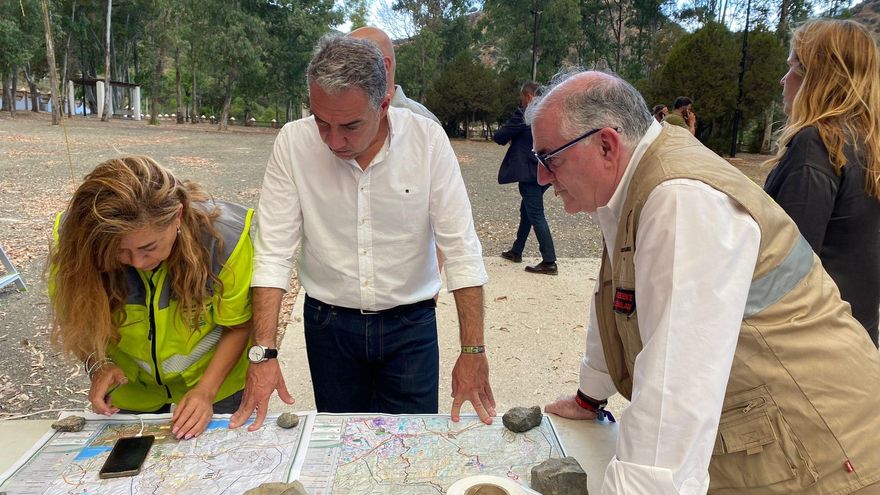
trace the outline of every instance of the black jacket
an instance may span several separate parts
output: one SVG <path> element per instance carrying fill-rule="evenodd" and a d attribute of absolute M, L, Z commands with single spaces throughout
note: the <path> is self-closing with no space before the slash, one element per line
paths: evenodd
<path fill-rule="evenodd" d="M 826 270 L 838 286 L 842 299 L 850 303 L 853 315 L 868 331 L 876 347 L 878 340 L 878 309 L 880 305 L 880 201 L 867 195 L 865 191 L 864 155 L 848 143 L 844 150 L 847 161 L 839 176 L 835 173 L 826 148 L 816 127 L 809 127 L 800 131 L 791 139 L 786 152 L 778 164 L 770 173 L 764 186 L 765 190 L 789 214 L 820 259 Z"/>
<path fill-rule="evenodd" d="M 533 141 L 530 126 L 525 123 L 523 109 L 517 109 L 512 115 L 494 134 L 493 140 L 500 145 L 504 145 L 510 142 L 510 146 L 501 164 L 498 175 L 498 184 L 521 182 L 537 183 L 537 161 L 532 152 Z"/>

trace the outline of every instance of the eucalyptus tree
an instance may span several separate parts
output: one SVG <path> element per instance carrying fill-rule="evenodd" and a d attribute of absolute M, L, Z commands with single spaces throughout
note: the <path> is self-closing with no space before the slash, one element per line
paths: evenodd
<path fill-rule="evenodd" d="M 284 119 L 290 121 L 300 117 L 299 108 L 307 98 L 306 69 L 314 48 L 319 38 L 330 31 L 330 26 L 341 24 L 349 13 L 336 7 L 332 0 L 299 0 L 294 2 L 267 2 L 263 7 L 262 17 L 265 21 L 268 38 L 266 46 L 266 71 L 271 77 L 267 78 L 262 93 L 270 99 L 265 104 L 276 105 L 280 102 L 284 111 Z"/>
<path fill-rule="evenodd" d="M 576 47 L 584 45 L 584 35 L 581 29 L 581 6 L 577 0 L 486 0 L 483 5 L 484 15 L 482 25 L 488 35 L 489 42 L 497 51 L 497 62 L 499 71 L 509 71 L 518 74 L 523 81 L 531 77 L 533 55 L 537 63 L 536 79 L 545 81 L 566 62 L 577 62 L 569 57 Z M 535 29 L 536 25 L 535 18 L 540 15 L 539 29 L 536 37 Z"/>
<path fill-rule="evenodd" d="M 0 16 L 0 73 L 2 73 L 3 93 L 2 110 L 8 110 L 13 116 L 15 112 L 15 95 L 13 91 L 14 82 L 18 68 L 27 60 L 28 52 L 21 43 L 22 34 L 17 23 L 10 17 Z"/>
<path fill-rule="evenodd" d="M 474 0 L 394 0 L 392 7 L 393 11 L 404 14 L 407 18 L 407 24 L 412 31 L 406 39 L 398 39 L 397 54 L 397 71 L 396 78 L 407 90 L 410 96 L 418 100 L 424 100 L 433 83 L 444 66 L 465 50 L 470 50 L 472 37 L 469 17 L 475 13 L 477 4 Z"/>

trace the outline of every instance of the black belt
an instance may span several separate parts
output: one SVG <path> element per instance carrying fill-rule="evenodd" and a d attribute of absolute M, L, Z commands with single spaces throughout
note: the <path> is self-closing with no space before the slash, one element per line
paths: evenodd
<path fill-rule="evenodd" d="M 365 315 L 392 315 L 417 309 L 436 308 L 436 302 L 433 298 L 426 300 L 405 304 L 382 310 L 376 311 L 372 311 L 355 308 L 351 308 L 333 305 L 316 299 L 306 294 L 306 301 L 314 304 L 327 306 L 329 308 L 340 312 L 355 313 Z"/>

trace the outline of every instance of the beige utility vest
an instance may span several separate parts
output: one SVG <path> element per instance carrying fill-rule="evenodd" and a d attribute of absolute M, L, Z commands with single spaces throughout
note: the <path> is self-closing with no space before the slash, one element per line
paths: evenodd
<path fill-rule="evenodd" d="M 880 355 L 839 295 L 839 291 L 789 217 L 756 184 L 698 142 L 686 130 L 664 125 L 663 131 L 646 152 L 632 178 L 621 214 L 612 271 L 607 252 L 600 273 L 601 286 L 596 298 L 598 325 L 609 372 L 619 392 L 630 399 L 634 362 L 643 346 L 638 327 L 634 256 L 641 209 L 654 187 L 667 180 L 681 178 L 700 181 L 728 195 L 750 214 L 761 230 L 760 246 L 723 405 L 715 447 L 710 464 L 710 494 L 847 494 L 880 480 Z"/>

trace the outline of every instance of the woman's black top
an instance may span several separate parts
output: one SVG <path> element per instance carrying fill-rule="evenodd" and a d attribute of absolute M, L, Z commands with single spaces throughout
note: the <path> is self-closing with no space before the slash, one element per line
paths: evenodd
<path fill-rule="evenodd" d="M 835 172 L 826 148 L 816 127 L 808 127 L 797 133 L 788 144 L 788 150 L 767 178 L 764 189 L 789 214 L 820 259 L 826 270 L 839 287 L 842 299 L 850 303 L 853 315 L 867 330 L 876 347 L 878 343 L 878 313 L 880 309 L 880 201 L 865 194 L 864 155 L 849 143 L 845 146 L 846 163 L 839 176 Z"/>

